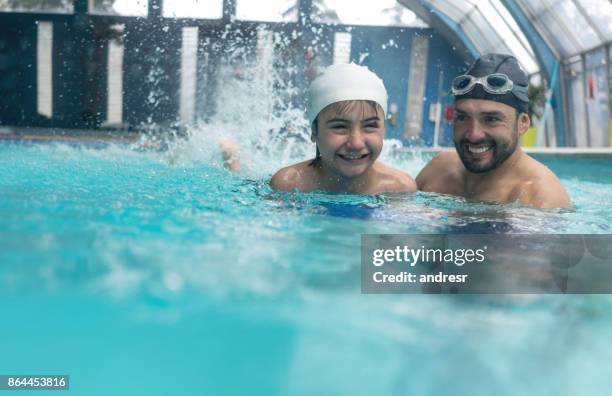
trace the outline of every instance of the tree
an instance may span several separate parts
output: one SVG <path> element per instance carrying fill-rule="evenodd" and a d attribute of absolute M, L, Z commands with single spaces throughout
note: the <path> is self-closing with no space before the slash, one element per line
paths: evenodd
<path fill-rule="evenodd" d="M 312 17 L 318 21 L 325 23 L 329 23 L 333 24 L 338 23 L 342 23 L 336 11 L 331 9 L 326 5 L 325 0 L 313 0 L 313 13 Z"/>
<path fill-rule="evenodd" d="M 316 21 L 324 23 L 337 24 L 342 23 L 338 15 L 335 10 L 330 9 L 325 2 L 325 0 L 312 0 L 312 13 L 311 18 Z M 284 19 L 293 19 L 291 18 L 298 14 L 299 0 L 297 0 L 294 5 L 289 8 L 282 14 Z"/>
<path fill-rule="evenodd" d="M 64 9 L 69 9 L 72 3 L 72 0 L 0 0 L 0 8 L 17 11 L 51 10 Z"/>
<path fill-rule="evenodd" d="M 51 10 L 55 11 L 60 10 L 71 10 L 74 0 L 0 0 L 0 9 L 15 11 L 46 11 Z M 112 13 L 115 0 L 95 0 L 94 5 L 97 12 L 105 12 Z"/>
<path fill-rule="evenodd" d="M 546 99 L 546 93 L 547 89 L 543 84 L 539 85 L 535 84 L 529 84 L 528 89 L 528 95 L 529 99 L 528 112 L 531 118 L 535 115 L 538 119 L 543 116 Z"/>
<path fill-rule="evenodd" d="M 389 24 L 392 26 L 402 26 L 423 25 L 422 21 L 419 20 L 414 13 L 405 6 L 401 4 L 396 2 L 392 7 L 387 8 L 382 11 L 389 19 Z"/>

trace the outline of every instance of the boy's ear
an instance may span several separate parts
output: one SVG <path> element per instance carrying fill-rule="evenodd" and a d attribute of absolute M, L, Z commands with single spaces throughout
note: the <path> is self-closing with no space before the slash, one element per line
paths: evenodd
<path fill-rule="evenodd" d="M 311 125 L 311 142 L 313 142 L 314 143 L 318 134 L 318 129 L 317 125 L 318 119 L 315 119 Z"/>

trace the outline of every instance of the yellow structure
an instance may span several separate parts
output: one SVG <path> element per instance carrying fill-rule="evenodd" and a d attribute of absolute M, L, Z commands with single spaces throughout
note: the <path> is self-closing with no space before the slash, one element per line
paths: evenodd
<path fill-rule="evenodd" d="M 533 147 L 536 145 L 537 135 L 537 129 L 535 126 L 531 126 L 528 130 L 521 138 L 521 146 L 524 147 Z M 610 132 L 612 137 L 612 126 Z"/>
<path fill-rule="evenodd" d="M 612 147 L 612 116 L 609 121 L 609 147 Z"/>

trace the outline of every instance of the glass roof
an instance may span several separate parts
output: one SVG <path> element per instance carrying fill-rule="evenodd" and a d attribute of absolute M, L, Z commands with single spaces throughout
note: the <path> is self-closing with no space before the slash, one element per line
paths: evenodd
<path fill-rule="evenodd" d="M 436 9 L 451 18 L 463 31 L 476 47 L 480 53 L 497 52 L 514 54 L 529 75 L 539 71 L 533 50 L 522 32 L 506 8 L 502 5 L 500 0 L 428 0 L 429 6 Z"/>
<path fill-rule="evenodd" d="M 590 50 L 612 41 L 612 2 L 606 0 L 518 0 L 518 2 L 537 28 L 551 44 L 560 56 L 564 59 Z"/>
<path fill-rule="evenodd" d="M 563 60 L 596 49 L 612 42 L 612 0 L 514 0 L 557 57 Z M 503 0 L 420 0 L 419 3 L 427 8 L 436 10 L 444 14 L 457 24 L 467 37 L 481 53 L 488 52 L 507 52 L 515 55 L 529 74 L 538 72 L 539 68 L 532 48 L 514 19 L 503 4 Z M 414 1 L 398 0 L 409 8 Z"/>

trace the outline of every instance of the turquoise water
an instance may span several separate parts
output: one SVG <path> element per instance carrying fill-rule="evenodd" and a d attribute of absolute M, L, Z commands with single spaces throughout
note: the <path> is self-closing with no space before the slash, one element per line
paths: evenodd
<path fill-rule="evenodd" d="M 247 170 L 241 175 L 230 174 L 211 158 L 177 158 L 167 153 L 143 153 L 113 146 L 100 150 L 49 145 L 32 146 L 0 145 L 0 326 L 0 374 L 70 374 L 72 394 L 93 395 L 123 394 L 130 395 L 198 394 L 259 395 L 399 395 L 412 394 L 497 395 L 541 394 L 545 395 L 602 394 L 610 390 L 609 357 L 612 352 L 612 300 L 607 296 L 471 296 L 361 295 L 359 281 L 359 236 L 364 233 L 516 232 L 525 233 L 609 233 L 612 220 L 612 163 L 604 160 L 553 160 L 545 163 L 559 174 L 575 203 L 574 211 L 543 211 L 512 205 L 479 204 L 431 194 L 365 197 L 318 194 L 277 194 L 268 189 L 268 171 Z M 415 175 L 425 161 L 417 159 L 388 158 L 390 162 Z"/>

